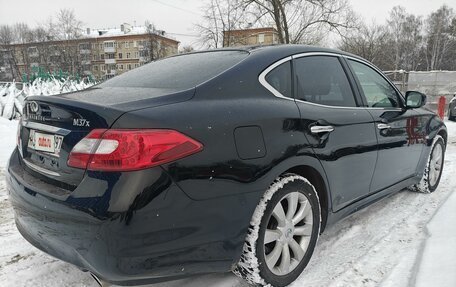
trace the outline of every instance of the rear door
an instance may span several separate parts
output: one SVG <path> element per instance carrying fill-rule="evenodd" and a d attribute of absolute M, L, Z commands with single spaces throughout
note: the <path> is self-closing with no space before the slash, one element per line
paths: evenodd
<path fill-rule="evenodd" d="M 368 110 L 373 117 L 375 122 L 375 128 L 378 140 L 378 158 L 371 186 L 371 192 L 376 192 L 415 175 L 417 168 L 425 142 L 425 138 L 418 114 L 415 110 L 408 109 L 404 109 L 404 103 L 402 97 L 395 87 L 378 71 L 368 64 L 357 59 L 349 59 L 347 61 L 353 73 Z"/>
<path fill-rule="evenodd" d="M 301 113 L 301 129 L 306 136 L 316 155 L 324 167 L 330 187 L 334 212 L 368 195 L 370 183 L 373 175 L 377 157 L 377 140 L 372 116 L 366 109 L 360 106 L 360 97 L 352 86 L 347 75 L 345 63 L 336 55 L 326 54 L 312 54 L 295 55 L 293 63 L 295 74 L 295 95 L 297 104 Z"/>

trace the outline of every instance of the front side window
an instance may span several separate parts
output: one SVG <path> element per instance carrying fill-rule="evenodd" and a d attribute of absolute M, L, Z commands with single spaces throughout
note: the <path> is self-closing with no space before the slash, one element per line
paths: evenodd
<path fill-rule="evenodd" d="M 290 60 L 280 65 L 275 68 L 266 75 L 265 79 L 268 83 L 271 86 L 282 95 L 286 97 L 292 98 L 292 94 L 291 73 L 291 65 Z"/>
<path fill-rule="evenodd" d="M 368 107 L 377 107 L 382 108 L 395 107 L 399 107 L 398 95 L 396 91 L 389 82 L 373 69 L 366 65 L 356 61 L 352 60 L 348 60 L 348 61 L 356 76 L 361 86 L 363 92 L 368 103 Z"/>
<path fill-rule="evenodd" d="M 297 92 L 297 99 L 314 103 L 331 106 L 335 106 L 356 107 L 354 95 L 344 70 L 338 58 L 331 56 L 309 56 L 296 59 L 295 64 Z"/>

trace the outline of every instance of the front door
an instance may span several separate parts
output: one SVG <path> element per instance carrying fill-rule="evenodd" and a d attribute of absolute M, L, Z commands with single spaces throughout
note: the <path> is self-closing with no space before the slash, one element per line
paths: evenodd
<path fill-rule="evenodd" d="M 378 72 L 366 64 L 354 59 L 348 59 L 347 61 L 355 77 L 361 93 L 368 106 L 367 110 L 373 116 L 375 123 L 375 127 L 378 140 L 378 158 L 374 174 L 371 185 L 371 192 L 376 192 L 415 175 L 417 167 L 425 141 L 425 135 L 420 132 L 418 114 L 415 110 L 404 109 L 404 102 L 398 91 Z"/>

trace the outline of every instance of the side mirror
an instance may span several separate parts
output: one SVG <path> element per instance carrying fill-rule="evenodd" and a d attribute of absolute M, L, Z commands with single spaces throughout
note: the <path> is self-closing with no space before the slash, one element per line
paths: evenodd
<path fill-rule="evenodd" d="M 409 109 L 419 108 L 425 105 L 426 103 L 426 95 L 425 95 L 422 93 L 415 91 L 407 91 L 405 95 L 406 103 L 406 108 Z"/>

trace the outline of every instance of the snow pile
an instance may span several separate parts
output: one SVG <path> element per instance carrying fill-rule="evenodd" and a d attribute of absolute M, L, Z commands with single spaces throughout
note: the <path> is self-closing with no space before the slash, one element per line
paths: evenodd
<path fill-rule="evenodd" d="M 13 150 L 16 145 L 16 136 L 17 126 L 18 122 L 14 120 L 10 121 L 6 119 L 0 117 L 0 133 L 1 137 L 0 144 L 0 177 L 3 168 L 4 170 L 6 163 L 10 156 Z"/>
<path fill-rule="evenodd" d="M 38 79 L 35 80 L 31 83 L 22 84 L 22 89 L 17 88 L 19 85 L 14 82 L 0 85 L 0 116 L 9 119 L 16 118 L 22 114 L 23 104 L 26 97 L 31 96 L 42 95 L 46 96 L 77 91 L 85 89 L 95 84 L 94 82 L 79 81 L 67 79 L 62 81 L 54 78 L 48 80 Z"/>

